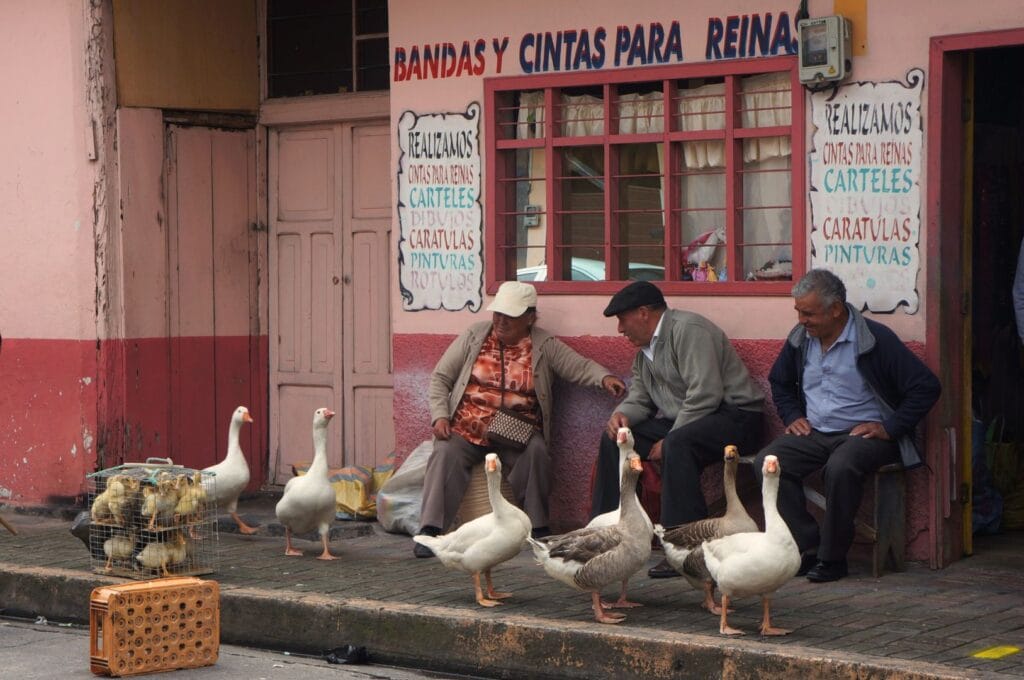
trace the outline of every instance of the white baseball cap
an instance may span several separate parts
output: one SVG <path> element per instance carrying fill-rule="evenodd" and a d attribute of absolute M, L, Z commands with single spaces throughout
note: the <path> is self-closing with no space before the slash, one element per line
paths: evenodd
<path fill-rule="evenodd" d="M 487 308 L 488 311 L 497 312 L 510 317 L 519 317 L 528 309 L 537 305 L 537 298 L 536 289 L 531 284 L 515 281 L 508 281 L 501 284 L 495 297 Z"/>

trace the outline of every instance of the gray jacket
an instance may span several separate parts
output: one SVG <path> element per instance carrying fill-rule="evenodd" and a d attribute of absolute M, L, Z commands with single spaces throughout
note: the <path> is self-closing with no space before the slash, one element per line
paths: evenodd
<path fill-rule="evenodd" d="M 597 363 L 580 355 L 548 332 L 534 325 L 531 334 L 534 387 L 542 415 L 544 440 L 550 442 L 552 418 L 552 389 L 555 376 L 583 386 L 600 387 L 604 378 L 613 373 Z M 455 339 L 442 356 L 431 375 L 428 398 L 432 423 L 441 418 L 452 418 L 462 398 L 471 375 L 471 371 L 482 345 L 492 328 L 492 321 L 482 321 L 472 325 Z"/>
<path fill-rule="evenodd" d="M 627 396 L 617 409 L 634 423 L 654 417 L 660 411 L 663 417 L 672 419 L 674 429 L 714 412 L 723 403 L 748 411 L 763 412 L 765 396 L 751 378 L 747 369 L 723 331 L 703 316 L 687 311 L 668 309 L 664 315 L 652 362 L 641 352 L 637 352 L 632 369 L 633 379 Z"/>

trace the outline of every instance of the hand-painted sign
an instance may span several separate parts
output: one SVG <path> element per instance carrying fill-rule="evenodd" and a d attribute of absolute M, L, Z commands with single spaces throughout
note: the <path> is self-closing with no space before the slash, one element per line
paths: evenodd
<path fill-rule="evenodd" d="M 440 79 L 481 76 L 486 72 L 501 75 L 506 57 L 517 60 L 523 74 L 554 72 L 582 71 L 684 62 L 684 44 L 681 20 L 609 27 L 595 26 L 531 32 L 520 36 L 512 47 L 508 35 L 488 38 L 481 36 L 456 42 L 440 42 L 393 47 L 393 83 Z M 797 54 L 796 26 L 787 11 L 708 17 L 705 40 L 705 60 L 715 60 Z"/>
<path fill-rule="evenodd" d="M 915 313 L 920 303 L 915 283 L 919 269 L 920 201 L 922 158 L 922 131 L 920 106 L 924 77 L 922 69 L 908 71 L 907 82 L 859 83 L 841 86 L 835 93 L 817 92 L 812 97 L 812 118 L 815 128 L 811 157 L 812 266 L 829 269 L 845 280 L 849 301 L 859 309 L 866 307 L 875 312 L 891 311 L 905 304 L 907 313 Z"/>
<path fill-rule="evenodd" d="M 480 105 L 474 102 L 467 107 L 466 113 L 440 113 L 419 115 L 407 110 L 399 119 L 398 130 L 400 154 L 398 177 L 398 211 L 400 227 L 399 258 L 399 276 L 404 310 L 443 309 L 454 311 L 465 307 L 478 312 L 482 303 L 482 257 L 481 158 L 479 144 Z"/>

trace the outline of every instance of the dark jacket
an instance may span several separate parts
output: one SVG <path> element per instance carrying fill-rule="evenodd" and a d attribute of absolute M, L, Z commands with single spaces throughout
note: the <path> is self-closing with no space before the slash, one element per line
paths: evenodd
<path fill-rule="evenodd" d="M 915 429 L 937 400 L 941 391 L 940 382 L 931 370 L 911 352 L 892 330 L 881 324 L 865 318 L 848 303 L 848 308 L 857 330 L 857 368 L 878 399 L 882 414 L 882 425 L 892 438 L 899 443 L 903 465 L 909 469 L 923 464 L 914 440 Z M 772 394 L 779 416 L 786 426 L 807 415 L 802 380 L 808 342 L 806 330 L 798 324 L 791 332 L 772 368 L 769 377 Z"/>

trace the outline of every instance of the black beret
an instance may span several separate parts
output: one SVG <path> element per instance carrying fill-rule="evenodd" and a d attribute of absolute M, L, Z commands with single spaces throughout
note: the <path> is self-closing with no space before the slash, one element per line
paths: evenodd
<path fill-rule="evenodd" d="M 636 308 L 648 305 L 665 305 L 665 299 L 659 288 L 650 282 L 641 280 L 632 282 L 616 293 L 611 299 L 603 313 L 605 317 L 611 317 Z"/>

